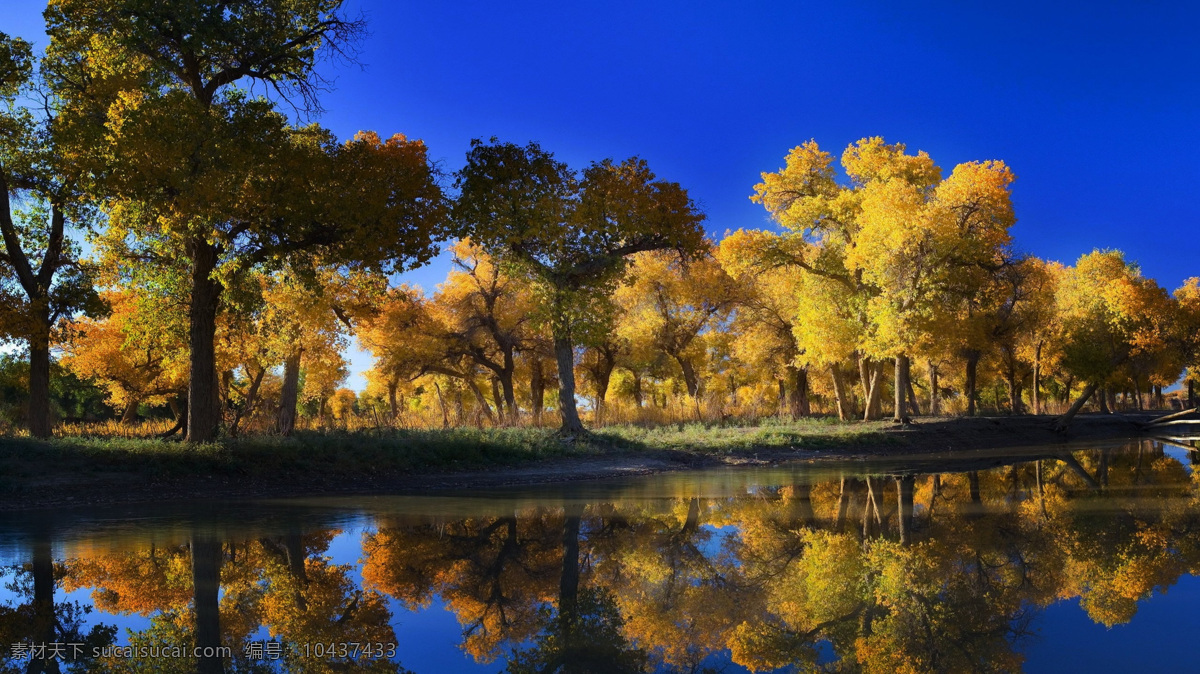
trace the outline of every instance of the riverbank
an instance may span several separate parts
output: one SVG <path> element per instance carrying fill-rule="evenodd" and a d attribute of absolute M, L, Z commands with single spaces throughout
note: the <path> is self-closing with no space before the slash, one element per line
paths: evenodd
<path fill-rule="evenodd" d="M 1068 441 L 1111 440 L 1138 436 L 1141 422 L 1155 417 L 1155 412 L 1138 415 L 1082 415 L 1066 436 L 1053 431 L 1053 418 L 1029 416 L 921 419 L 909 427 L 886 421 L 842 423 L 823 418 L 749 425 L 685 424 L 648 428 L 633 426 L 607 427 L 580 439 L 566 442 L 551 430 L 524 428 L 500 429 L 400 430 L 354 432 L 302 432 L 291 438 L 253 437 L 200 445 L 158 440 L 63 438 L 46 441 L 0 438 L 0 510 L 200 499 L 245 499 L 336 494 L 343 495 L 556 482 L 726 465 L 769 464 L 795 460 L 822 461 L 951 453 L 964 450 L 1061 444 Z"/>

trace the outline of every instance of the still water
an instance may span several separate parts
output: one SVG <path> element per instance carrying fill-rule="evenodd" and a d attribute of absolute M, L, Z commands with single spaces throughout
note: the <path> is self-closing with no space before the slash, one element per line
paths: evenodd
<path fill-rule="evenodd" d="M 1109 446 L 1032 448 L 1005 455 L 963 454 L 921 460 L 706 471 L 544 487 L 403 496 L 26 513 L 1 517 L 0 671 L 227 672 L 394 672 L 1097 671 L 1196 671 L 1195 639 L 1200 617 L 1200 455 L 1182 446 L 1141 439 Z"/>

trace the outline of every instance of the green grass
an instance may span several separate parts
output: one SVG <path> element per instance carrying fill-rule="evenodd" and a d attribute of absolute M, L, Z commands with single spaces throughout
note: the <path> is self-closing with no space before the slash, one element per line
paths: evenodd
<path fill-rule="evenodd" d="M 688 423 L 653 427 L 611 425 L 574 442 L 566 442 L 551 429 L 523 428 L 355 431 L 300 431 L 292 437 L 253 436 L 206 444 L 192 444 L 157 439 L 66 437 L 43 441 L 20 438 L 0 438 L 0 472 L 8 483 L 47 473 L 88 475 L 122 473 L 167 477 L 204 475 L 279 478 L 287 476 L 336 476 L 430 472 L 510 466 L 554 457 L 670 451 L 712 456 L 766 449 L 806 449 L 891 444 L 892 437 L 880 431 L 885 423 L 840 423 L 832 420 L 806 419 L 793 422 L 768 421 L 745 425 Z"/>

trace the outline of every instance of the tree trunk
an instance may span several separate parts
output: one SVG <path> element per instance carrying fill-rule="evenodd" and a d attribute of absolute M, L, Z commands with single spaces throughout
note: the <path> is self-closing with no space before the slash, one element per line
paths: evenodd
<path fill-rule="evenodd" d="M 1163 409 L 1163 400 L 1162 385 L 1154 385 L 1154 394 L 1155 408 L 1159 410 Z"/>
<path fill-rule="evenodd" d="M 191 543 L 195 622 L 195 647 L 202 650 L 197 659 L 197 671 L 203 674 L 224 674 L 223 659 L 214 653 L 221 647 L 219 597 L 220 585 L 221 543 L 202 534 L 193 534 Z"/>
<path fill-rule="evenodd" d="M 834 391 L 838 417 L 839 421 L 847 421 L 853 414 L 852 408 L 850 409 L 843 375 L 839 365 L 835 363 L 830 366 L 830 370 L 833 381 Z"/>
<path fill-rule="evenodd" d="M 585 430 L 579 417 L 575 397 L 574 356 L 574 350 L 572 341 L 568 335 L 555 335 L 554 340 L 555 353 L 559 375 L 559 406 L 561 421 L 560 433 L 568 435 L 584 434 Z"/>
<path fill-rule="evenodd" d="M 500 390 L 500 382 L 498 377 L 494 376 L 491 379 L 492 396 L 496 407 L 498 417 L 503 420 L 507 418 L 504 397 Z"/>
<path fill-rule="evenodd" d="M 1190 378 L 1188 381 L 1187 395 L 1188 397 L 1188 403 L 1187 408 L 1192 409 L 1196 408 L 1196 397 L 1194 387 L 1194 383 Z"/>
<path fill-rule="evenodd" d="M 50 394 L 50 378 L 49 315 L 48 309 L 39 316 L 35 327 L 36 333 L 29 337 L 30 356 L 29 425 L 31 436 L 37 438 L 49 438 L 52 433 Z"/>
<path fill-rule="evenodd" d="M 1060 432 L 1065 431 L 1069 426 L 1074 417 L 1086 403 L 1099 386 L 1093 383 L 1088 383 L 1079 397 L 1067 412 L 1056 421 L 1055 429 Z"/>
<path fill-rule="evenodd" d="M 490 423 L 495 423 L 495 418 L 492 409 L 482 391 L 474 379 L 468 376 L 463 379 L 475 398 L 480 413 L 484 415 Z"/>
<path fill-rule="evenodd" d="M 631 371 L 632 375 L 632 392 L 636 405 L 639 410 L 643 408 L 644 400 L 642 377 L 641 373 L 636 371 Z"/>
<path fill-rule="evenodd" d="M 297 348 L 286 357 L 284 365 L 284 376 L 281 391 L 277 426 L 280 434 L 287 437 L 293 432 L 297 412 L 299 379 L 302 349 Z"/>
<path fill-rule="evenodd" d="M 121 418 L 120 423 L 124 425 L 132 425 L 136 423 L 137 419 L 137 414 L 139 405 L 139 401 L 131 398 L 126 404 Z"/>
<path fill-rule="evenodd" d="M 1109 406 L 1109 393 L 1108 389 L 1101 389 L 1098 394 L 1099 408 L 1100 413 L 1111 414 L 1111 410 Z"/>
<path fill-rule="evenodd" d="M 790 413 L 793 419 L 809 415 L 811 411 L 808 393 L 808 369 L 789 365 L 787 369 L 791 380 L 791 387 L 789 401 Z"/>
<path fill-rule="evenodd" d="M 443 428 L 447 428 L 450 426 L 448 410 L 439 383 L 435 382 L 435 390 L 443 418 Z"/>
<path fill-rule="evenodd" d="M 940 396 L 938 378 L 938 367 L 931 359 L 928 363 L 930 375 L 930 416 L 938 416 L 940 413 Z"/>
<path fill-rule="evenodd" d="M 908 409 L 909 393 L 911 389 L 910 374 L 910 359 L 905 355 L 897 355 L 894 360 L 894 421 L 901 423 L 910 423 L 911 419 L 908 415 Z"/>
<path fill-rule="evenodd" d="M 510 347 L 504 351 L 503 370 L 497 374 L 504 400 L 507 419 L 509 424 L 514 425 L 518 422 L 519 411 L 516 402 L 514 379 L 515 365 L 513 351 Z"/>
<path fill-rule="evenodd" d="M 536 426 L 541 424 L 544 403 L 545 387 L 543 364 L 539 357 L 535 356 L 530 360 L 531 376 L 530 384 L 531 396 L 531 412 L 534 425 Z"/>
<path fill-rule="evenodd" d="M 1039 341 L 1036 346 L 1033 365 L 1031 394 L 1032 412 L 1035 415 L 1041 415 L 1040 386 L 1041 371 L 1040 366 L 1041 352 L 1044 345 Z"/>
<path fill-rule="evenodd" d="M 190 353 L 187 442 L 209 442 L 216 438 L 220 421 L 217 374 L 215 364 L 215 347 L 216 315 L 222 289 L 220 283 L 211 277 L 218 263 L 218 250 L 202 238 L 192 240 L 189 251 L 192 265 L 189 316 L 189 343 Z"/>
<path fill-rule="evenodd" d="M 397 395 L 399 382 L 394 378 L 387 381 L 387 392 L 390 418 L 394 421 L 399 415 L 399 408 Z"/>
<path fill-rule="evenodd" d="M 1140 381 L 1136 378 L 1133 378 L 1135 397 L 1136 411 L 1144 411 L 1142 396 L 1142 389 L 1140 385 Z"/>
<path fill-rule="evenodd" d="M 697 374 L 691 361 L 678 355 L 676 359 L 681 368 L 688 394 L 694 398 L 698 397 L 699 389 L 699 382 Z"/>
<path fill-rule="evenodd" d="M 565 506 L 562 542 L 562 556 L 558 608 L 558 618 L 562 627 L 563 636 L 570 635 L 578 620 L 578 588 L 580 576 L 580 555 L 579 544 L 581 519 L 584 509 L 581 504 L 573 503 Z"/>
<path fill-rule="evenodd" d="M 913 416 L 920 416 L 921 413 L 917 396 L 915 392 L 911 370 L 911 359 L 908 366 L 907 385 L 907 392 L 910 409 Z"/>
<path fill-rule="evenodd" d="M 32 560 L 33 592 L 31 632 L 33 643 L 48 645 L 58 641 L 56 628 L 58 621 L 55 611 L 54 602 L 56 583 L 51 543 L 48 538 L 40 537 L 32 544 Z M 48 673 L 61 671 L 56 658 L 31 658 L 26 668 L 27 672 Z"/>
<path fill-rule="evenodd" d="M 965 393 L 967 397 L 967 416 L 975 416 L 977 407 L 976 402 L 977 397 L 976 384 L 977 367 L 982 354 L 978 350 L 967 351 L 966 360 L 966 364 Z"/>
<path fill-rule="evenodd" d="M 870 370 L 868 394 L 866 400 L 866 408 L 864 414 L 864 420 L 877 420 L 882 418 L 882 400 L 883 376 L 884 362 L 870 362 Z"/>
<path fill-rule="evenodd" d="M 1006 368 L 1005 376 L 1010 404 L 1010 410 L 1011 414 L 1016 415 L 1022 413 L 1022 408 L 1019 389 L 1017 385 L 1015 367 L 1011 362 Z"/>

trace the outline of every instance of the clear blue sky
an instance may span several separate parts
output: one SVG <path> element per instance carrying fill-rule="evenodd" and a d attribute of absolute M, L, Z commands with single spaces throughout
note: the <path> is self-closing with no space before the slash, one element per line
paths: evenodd
<path fill-rule="evenodd" d="M 1021 250 L 1068 263 L 1095 247 L 1120 248 L 1169 290 L 1200 271 L 1200 189 L 1200 44 L 1194 34 L 1200 19 L 1200 5 L 1193 3 L 752 2 L 421 2 L 347 0 L 350 13 L 364 12 L 371 34 L 361 46 L 361 66 L 324 66 L 337 87 L 322 99 L 327 112 L 318 121 L 345 137 L 362 128 L 422 138 L 447 173 L 460 167 L 471 138 L 495 136 L 517 142 L 536 140 L 576 167 L 604 157 L 643 156 L 660 177 L 680 182 L 709 214 L 709 232 L 769 226 L 762 208 L 747 201 L 760 172 L 779 169 L 788 149 L 811 138 L 835 153 L 862 136 L 877 135 L 927 151 L 948 172 L 957 162 L 1003 158 L 1015 171 L 1016 239 Z M 44 2 L 5 0 L 0 30 L 45 43 L 40 16 Z M 430 291 L 446 272 L 444 262 L 411 276 Z"/>

